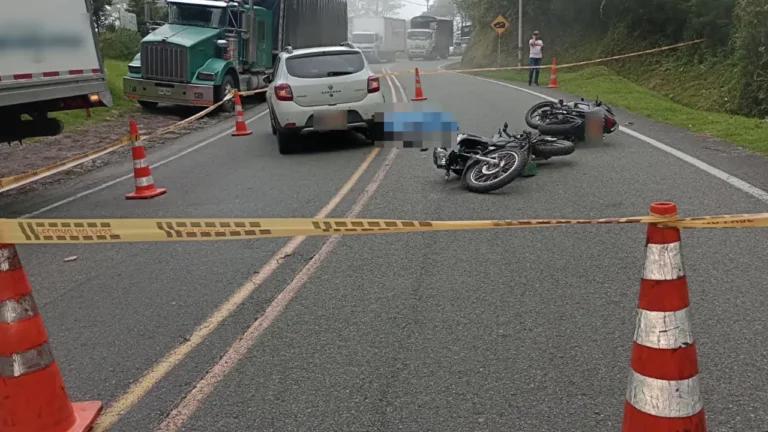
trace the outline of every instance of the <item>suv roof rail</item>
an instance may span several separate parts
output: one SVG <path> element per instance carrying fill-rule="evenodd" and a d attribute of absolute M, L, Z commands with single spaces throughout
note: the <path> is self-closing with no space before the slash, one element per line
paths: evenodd
<path fill-rule="evenodd" d="M 293 52 L 293 48 L 291 46 L 287 46 L 283 48 L 283 52 L 285 52 L 289 54 L 292 54 Z"/>
<path fill-rule="evenodd" d="M 340 47 L 341 46 L 348 48 L 354 49 L 355 48 L 353 44 L 352 43 L 348 41 L 343 41 L 345 42 L 340 43 Z"/>

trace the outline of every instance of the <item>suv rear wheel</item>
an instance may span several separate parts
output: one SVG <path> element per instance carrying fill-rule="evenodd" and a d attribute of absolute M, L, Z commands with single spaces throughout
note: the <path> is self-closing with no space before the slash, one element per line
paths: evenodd
<path fill-rule="evenodd" d="M 277 129 L 276 132 L 279 153 L 284 155 L 289 154 L 295 153 L 296 149 L 296 137 L 290 134 L 287 134 Z"/>
<path fill-rule="evenodd" d="M 277 135 L 277 129 L 275 125 L 275 121 L 271 111 L 270 109 L 269 113 L 271 129 L 273 135 Z"/>

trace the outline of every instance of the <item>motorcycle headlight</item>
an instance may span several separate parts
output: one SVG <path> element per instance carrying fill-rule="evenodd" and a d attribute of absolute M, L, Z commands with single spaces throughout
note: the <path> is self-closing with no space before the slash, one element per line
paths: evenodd
<path fill-rule="evenodd" d="M 433 162 L 438 168 L 442 168 L 446 166 L 448 153 L 445 149 L 439 148 L 435 148 L 433 151 Z"/>

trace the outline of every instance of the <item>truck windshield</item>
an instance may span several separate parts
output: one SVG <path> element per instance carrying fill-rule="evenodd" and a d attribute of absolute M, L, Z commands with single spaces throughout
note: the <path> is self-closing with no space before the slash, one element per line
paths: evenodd
<path fill-rule="evenodd" d="M 186 25 L 204 27 L 223 28 L 227 27 L 227 21 L 228 17 L 227 10 L 223 8 L 212 8 L 196 5 L 169 3 L 169 24 Z"/>
<path fill-rule="evenodd" d="M 370 33 L 353 33 L 352 35 L 351 42 L 354 43 L 366 44 L 370 44 L 375 42 L 375 39 L 374 34 Z"/>
<path fill-rule="evenodd" d="M 432 32 L 428 31 L 413 31 L 413 30 L 408 32 L 407 37 L 408 40 L 430 40 L 432 37 Z"/>
<path fill-rule="evenodd" d="M 289 57 L 285 63 L 288 74 L 294 77 L 307 79 L 320 78 L 354 74 L 363 70 L 365 66 L 364 59 L 359 51 L 354 51 L 350 52 L 331 52 L 306 54 Z"/>

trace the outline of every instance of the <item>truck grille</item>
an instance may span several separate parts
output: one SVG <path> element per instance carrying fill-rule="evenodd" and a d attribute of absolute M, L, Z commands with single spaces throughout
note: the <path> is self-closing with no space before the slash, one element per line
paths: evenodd
<path fill-rule="evenodd" d="M 187 82 L 187 48 L 168 43 L 146 43 L 142 45 L 141 65 L 143 78 L 150 79 L 165 80 L 175 82 Z"/>

